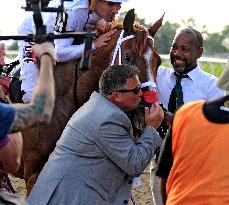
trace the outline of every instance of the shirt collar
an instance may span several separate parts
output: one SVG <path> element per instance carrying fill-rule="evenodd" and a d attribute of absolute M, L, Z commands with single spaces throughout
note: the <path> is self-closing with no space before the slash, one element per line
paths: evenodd
<path fill-rule="evenodd" d="M 195 80 L 199 74 L 199 73 L 201 70 L 200 66 L 199 65 L 198 63 L 197 66 L 197 67 L 192 70 L 191 71 L 187 73 L 188 77 L 193 81 L 195 81 Z M 171 76 L 175 77 L 174 72 L 171 72 L 170 76 L 173 77 Z"/>
<path fill-rule="evenodd" d="M 197 66 L 197 67 L 188 73 L 187 74 L 191 80 L 195 81 L 195 80 L 198 76 L 201 71 L 201 69 L 198 63 Z"/>

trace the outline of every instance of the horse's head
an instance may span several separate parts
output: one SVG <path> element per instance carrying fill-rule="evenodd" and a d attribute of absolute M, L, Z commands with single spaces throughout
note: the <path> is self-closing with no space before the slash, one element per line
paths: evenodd
<path fill-rule="evenodd" d="M 118 39 L 116 44 L 115 49 L 112 55 L 112 59 L 111 64 L 121 64 L 128 63 L 136 65 L 141 71 L 141 75 L 140 77 L 142 82 L 149 81 L 155 82 L 156 77 L 157 67 L 161 64 L 161 59 L 156 50 L 154 43 L 154 37 L 156 33 L 162 24 L 163 16 L 148 29 L 139 24 L 135 22 L 135 18 L 134 9 L 128 11 L 123 22 L 123 29 L 119 33 Z"/>
<path fill-rule="evenodd" d="M 118 30 L 106 47 L 107 48 L 103 48 L 103 52 L 107 53 L 111 53 L 111 60 L 110 64 L 131 64 L 137 66 L 140 70 L 140 80 L 142 83 L 142 88 L 151 86 L 152 87 L 156 87 L 155 81 L 156 77 L 157 69 L 161 63 L 161 59 L 156 50 L 154 43 L 154 37 L 156 33 L 162 24 L 163 16 L 148 29 L 134 21 L 135 19 L 134 8 L 133 10 L 128 11 L 124 19 L 122 27 L 119 25 L 115 25 Z M 144 126 L 144 107 L 149 106 L 157 100 L 155 90 L 143 90 L 143 99 L 142 104 L 137 111 L 130 114 L 130 118 L 134 127 L 136 131 L 136 136 L 139 136 Z M 105 57 L 104 55 L 103 61 L 105 62 Z M 107 51 L 104 50 L 107 49 Z"/>
<path fill-rule="evenodd" d="M 133 8 L 132 10 L 128 11 L 123 22 L 118 24 L 116 22 L 113 24 L 107 24 L 104 21 L 104 25 L 100 25 L 97 27 L 101 33 L 105 33 L 111 29 L 117 28 L 117 32 L 113 35 L 110 41 L 105 46 L 98 48 L 93 52 L 91 66 L 91 70 L 86 72 L 78 70 L 77 96 L 77 100 L 80 105 L 86 101 L 94 90 L 98 90 L 98 82 L 102 72 L 105 69 L 110 65 L 115 64 L 125 64 L 127 63 L 135 65 L 139 68 L 141 73 L 139 77 L 140 77 L 141 82 L 150 82 L 154 83 L 156 78 L 157 69 L 161 62 L 160 58 L 156 51 L 154 44 L 154 36 L 161 25 L 163 17 L 161 18 L 148 29 L 141 25 L 135 22 L 135 16 Z"/>

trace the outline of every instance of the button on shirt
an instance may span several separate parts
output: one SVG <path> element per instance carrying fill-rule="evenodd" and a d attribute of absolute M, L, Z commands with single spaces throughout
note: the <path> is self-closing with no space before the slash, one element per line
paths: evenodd
<path fill-rule="evenodd" d="M 185 103 L 198 100 L 211 100 L 222 96 L 226 93 L 220 89 L 216 86 L 217 80 L 217 79 L 214 75 L 207 73 L 202 70 L 201 69 L 199 65 L 197 67 L 188 73 L 187 72 L 188 77 L 181 80 L 182 89 L 183 93 L 183 97 L 184 103 Z M 158 98 L 160 103 L 162 103 L 165 108 L 168 109 L 168 105 L 171 92 L 173 88 L 176 83 L 176 78 L 174 74 L 174 69 L 172 68 L 168 68 L 161 66 L 158 69 L 156 82 L 158 91 Z"/>

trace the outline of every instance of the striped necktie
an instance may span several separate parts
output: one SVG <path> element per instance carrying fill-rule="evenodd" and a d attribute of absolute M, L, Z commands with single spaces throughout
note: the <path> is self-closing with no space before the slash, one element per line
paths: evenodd
<path fill-rule="evenodd" d="M 170 99 L 169 97 L 168 111 L 172 113 L 174 113 L 178 108 L 184 104 L 183 99 L 183 95 L 181 83 L 182 78 L 188 78 L 188 75 L 186 74 L 180 74 L 176 72 L 174 72 L 174 74 L 176 77 L 176 83 L 174 87 L 171 92 Z"/>

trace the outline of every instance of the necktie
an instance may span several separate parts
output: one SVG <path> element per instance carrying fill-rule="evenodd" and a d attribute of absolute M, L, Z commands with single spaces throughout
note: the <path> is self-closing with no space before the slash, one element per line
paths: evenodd
<path fill-rule="evenodd" d="M 177 109 L 184 104 L 183 99 L 183 95 L 181 83 L 182 78 L 188 78 L 188 75 L 186 74 L 182 74 L 184 75 L 175 72 L 174 74 L 176 77 L 176 83 L 173 89 L 172 90 L 171 94 L 169 99 L 168 110 L 169 111 L 172 113 L 174 113 L 176 109 Z"/>

